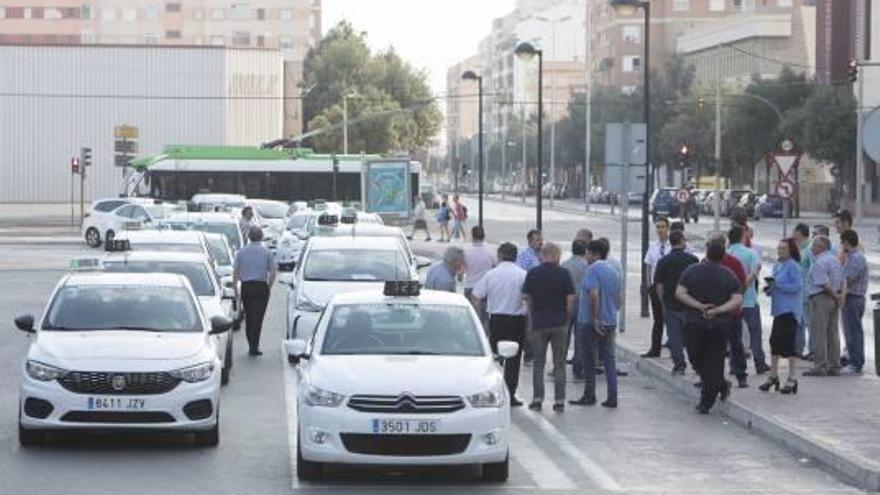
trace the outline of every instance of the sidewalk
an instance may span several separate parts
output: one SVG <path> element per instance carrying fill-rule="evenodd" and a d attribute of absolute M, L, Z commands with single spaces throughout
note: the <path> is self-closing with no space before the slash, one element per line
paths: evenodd
<path fill-rule="evenodd" d="M 818 378 L 800 377 L 798 395 L 786 396 L 773 392 L 763 393 L 757 389 L 766 377 L 754 375 L 753 361 L 749 368 L 749 387 L 745 389 L 734 388 L 728 401 L 716 405 L 712 414 L 721 414 L 744 427 L 779 443 L 800 456 L 810 458 L 838 476 L 865 490 L 880 491 L 880 379 L 867 369 L 864 375 Z M 699 400 L 699 389 L 692 386 L 699 378 L 689 369 L 684 377 L 671 375 L 672 363 L 667 350 L 659 359 L 644 359 L 638 356 L 649 346 L 652 319 L 639 317 L 638 297 L 629 299 L 626 332 L 619 335 L 617 342 L 619 358 L 633 364 L 633 368 L 670 388 L 686 399 L 682 404 L 682 414 L 695 414 L 691 408 Z M 414 242 L 417 254 L 438 258 L 449 244 L 432 242 Z M 769 326 L 765 321 L 764 350 L 769 353 Z M 801 364 L 801 374 L 811 363 Z M 451 243 L 465 248 L 465 243 Z M 620 387 L 627 387 L 625 380 Z M 786 369 L 783 363 L 782 377 Z"/>

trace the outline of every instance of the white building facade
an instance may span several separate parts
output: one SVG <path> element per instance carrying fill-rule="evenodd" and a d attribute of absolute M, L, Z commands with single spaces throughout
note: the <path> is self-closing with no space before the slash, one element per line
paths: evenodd
<path fill-rule="evenodd" d="M 115 165 L 114 128 L 123 125 L 138 127 L 138 154 L 157 154 L 167 144 L 213 145 L 256 145 L 283 135 L 283 60 L 278 50 L 156 46 L 10 46 L 0 46 L 0 157 L 0 203 L 69 202 L 72 181 L 69 162 L 84 147 L 92 148 L 92 165 L 87 172 L 85 201 L 120 193 L 124 169 Z M 79 201 L 79 176 L 75 178 L 76 201 Z"/>

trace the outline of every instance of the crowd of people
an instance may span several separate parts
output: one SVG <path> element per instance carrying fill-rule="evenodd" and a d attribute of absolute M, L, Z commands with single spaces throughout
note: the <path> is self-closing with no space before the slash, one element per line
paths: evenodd
<path fill-rule="evenodd" d="M 648 267 L 653 321 L 649 348 L 641 357 L 656 358 L 667 347 L 673 360 L 672 374 L 685 375 L 688 364 L 698 375 L 702 393 L 696 412 L 707 414 L 718 399 L 726 400 L 734 384 L 725 378 L 725 361 L 739 388 L 748 387 L 749 361 L 753 361 L 753 374 L 766 377 L 758 389 L 788 395 L 799 393 L 799 363 L 803 360 L 813 363 L 803 376 L 822 377 L 861 373 L 865 363 L 863 319 L 868 281 L 868 263 L 858 234 L 852 227 L 852 215 L 844 209 L 833 216 L 838 239 L 832 239 L 828 226 L 797 224 L 791 237 L 779 240 L 771 273 L 762 273 L 762 257 L 752 240 L 754 233 L 743 213 L 735 211 L 728 231 L 709 234 L 699 258 L 686 242 L 683 223 L 660 217 L 655 221 L 656 237 L 643 261 Z M 610 254 L 609 240 L 595 237 L 588 228 L 578 231 L 571 245 L 571 256 L 561 264 L 562 250 L 557 244 L 544 241 L 541 231 L 529 230 L 523 249 L 510 242 L 501 243 L 494 254 L 486 245 L 483 227 L 472 227 L 470 246 L 446 248 L 443 261 L 427 272 L 426 289 L 456 291 L 456 281 L 464 281 L 465 293 L 483 321 L 494 352 L 500 340 L 520 343 L 520 354 L 505 362 L 505 378 L 512 406 L 524 405 L 516 394 L 522 364 L 532 367 L 533 380 L 530 410 L 541 410 L 545 397 L 544 381 L 549 349 L 554 387 L 553 410 L 562 413 L 566 405 L 566 367 L 571 364 L 574 381 L 584 383 L 584 395 L 567 403 L 579 406 L 597 405 L 596 375 L 605 374 L 607 397 L 600 405 L 615 409 L 618 403 L 615 346 L 622 295 L 622 267 Z M 466 211 L 456 195 L 451 207 L 442 206 L 437 221 L 455 219 L 454 233 L 463 229 Z M 769 365 L 764 346 L 759 293 L 770 299 Z M 842 322 L 845 350 L 841 351 L 839 326 Z M 784 378 L 779 362 L 787 361 Z M 441 230 L 441 241 L 450 237 Z"/>

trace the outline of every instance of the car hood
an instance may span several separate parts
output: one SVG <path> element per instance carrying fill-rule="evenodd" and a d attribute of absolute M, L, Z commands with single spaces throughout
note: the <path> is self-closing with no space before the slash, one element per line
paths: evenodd
<path fill-rule="evenodd" d="M 406 392 L 416 395 L 464 395 L 482 392 L 497 385 L 501 379 L 500 369 L 490 356 L 357 356 L 347 355 L 333 356 L 319 355 L 313 357 L 308 366 L 308 378 L 311 384 L 320 388 L 347 395 L 358 394 L 395 395 Z"/>
<path fill-rule="evenodd" d="M 384 286 L 384 281 L 344 282 L 329 282 L 303 281 L 301 287 L 302 293 L 311 301 L 324 307 L 334 295 L 338 294 L 369 290 L 382 289 Z"/>
<path fill-rule="evenodd" d="M 200 332 L 174 333 L 166 332 L 162 333 L 133 331 L 105 331 L 68 332 L 64 331 L 40 331 L 34 345 L 33 358 L 38 359 L 40 354 L 52 357 L 55 362 L 74 362 L 86 360 L 176 360 L 194 357 L 208 346 L 205 334 Z"/>

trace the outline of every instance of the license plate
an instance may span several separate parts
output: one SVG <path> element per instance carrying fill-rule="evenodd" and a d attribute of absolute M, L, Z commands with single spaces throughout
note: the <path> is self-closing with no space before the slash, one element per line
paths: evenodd
<path fill-rule="evenodd" d="M 140 398 L 120 397 L 88 397 L 87 402 L 87 410 L 94 410 L 123 411 L 139 411 L 145 409 L 145 399 Z"/>
<path fill-rule="evenodd" d="M 372 430 L 374 434 L 431 434 L 438 433 L 440 428 L 440 420 L 432 419 L 372 419 Z"/>

